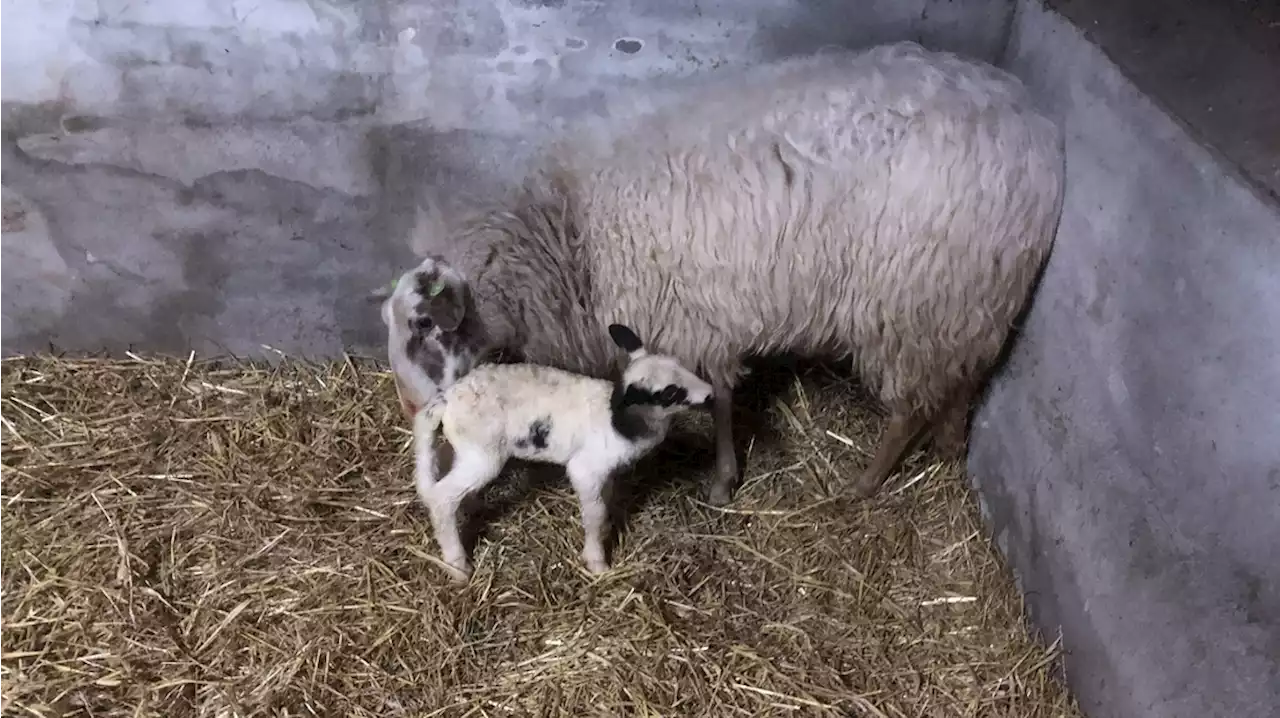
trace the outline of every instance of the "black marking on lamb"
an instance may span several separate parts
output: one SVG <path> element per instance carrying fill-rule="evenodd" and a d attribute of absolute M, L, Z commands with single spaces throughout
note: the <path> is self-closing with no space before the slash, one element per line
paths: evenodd
<path fill-rule="evenodd" d="M 645 420 L 641 412 L 635 410 L 639 405 L 631 400 L 635 397 L 628 394 L 628 388 L 619 383 L 615 383 L 611 399 L 611 422 L 614 429 L 620 436 L 630 441 L 638 441 L 653 434 L 653 430 Z"/>
<path fill-rule="evenodd" d="M 688 403 L 688 394 L 686 388 L 675 385 L 670 385 L 656 392 L 640 386 L 615 383 L 611 400 L 611 422 L 616 432 L 628 440 L 635 441 L 652 435 L 654 430 L 647 421 L 642 410 L 648 407 L 668 407 Z"/>
<path fill-rule="evenodd" d="M 551 428 L 550 417 L 543 417 L 531 422 L 529 430 L 529 442 L 536 449 L 543 450 L 548 447 L 548 439 Z"/>
<path fill-rule="evenodd" d="M 646 387 L 634 385 L 625 386 L 621 399 L 623 406 L 656 406 L 665 408 L 688 403 L 688 393 L 685 388 L 677 385 L 669 385 L 656 392 Z"/>
<path fill-rule="evenodd" d="M 414 309 L 414 316 L 408 321 L 410 336 L 406 344 L 406 355 L 437 384 L 443 383 L 447 356 L 456 358 L 459 376 L 468 373 L 476 358 L 484 352 L 486 340 L 482 325 L 469 304 L 467 295 L 451 285 L 444 286 L 435 298 L 429 296 L 432 287 L 440 276 L 439 272 L 421 271 L 414 275 L 415 290 L 420 298 Z M 432 310 L 440 311 L 441 306 L 452 307 L 461 315 L 461 321 L 455 330 L 447 331 L 432 319 Z"/>
<path fill-rule="evenodd" d="M 417 296 L 421 298 L 415 307 L 416 314 L 424 319 L 429 312 L 431 300 L 430 293 L 432 286 L 438 278 L 438 272 L 433 272 L 420 271 L 415 273 L 415 289 Z"/>
<path fill-rule="evenodd" d="M 428 375 L 432 381 L 438 384 L 443 380 L 443 374 L 445 363 L 445 355 L 438 343 L 428 338 L 429 329 L 423 330 L 420 324 L 415 324 L 412 328 L 412 332 L 406 343 L 405 351 L 408 358 Z M 423 320 L 430 327 L 429 320 Z"/>
<path fill-rule="evenodd" d="M 547 449 L 549 444 L 548 439 L 552 426 L 550 416 L 543 416 L 530 423 L 528 435 L 517 439 L 513 442 L 516 447 L 523 450 L 527 450 L 531 448 L 541 451 Z"/>
<path fill-rule="evenodd" d="M 516 447 L 523 450 L 527 450 L 531 448 L 541 451 L 548 447 L 548 439 L 551 428 L 550 417 L 542 417 L 531 422 L 528 434 L 518 438 L 513 442 Z"/>
<path fill-rule="evenodd" d="M 442 276 L 439 271 L 417 271 L 414 276 L 415 291 L 420 299 L 413 309 L 418 317 L 431 317 L 434 322 L 455 331 L 459 329 L 468 312 L 466 291 L 450 282 L 445 282 L 434 296 L 430 293 Z M 433 254 L 432 259 L 443 265 L 444 260 Z"/>

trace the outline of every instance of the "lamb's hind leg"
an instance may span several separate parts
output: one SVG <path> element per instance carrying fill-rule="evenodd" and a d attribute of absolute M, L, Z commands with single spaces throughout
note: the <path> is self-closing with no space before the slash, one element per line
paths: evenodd
<path fill-rule="evenodd" d="M 922 434 L 930 418 L 914 412 L 895 410 L 892 414 L 881 438 L 875 454 L 869 466 L 854 484 L 854 493 L 857 498 L 868 498 L 875 495 Z"/>
<path fill-rule="evenodd" d="M 733 432 L 733 403 L 732 388 L 726 384 L 715 384 L 714 389 L 714 418 L 716 458 L 716 469 L 707 494 L 708 502 L 715 506 L 724 506 L 730 502 L 739 478 L 739 470 Z"/>
<path fill-rule="evenodd" d="M 423 501 L 427 504 L 443 560 L 450 568 L 451 578 L 457 582 L 465 582 L 469 579 L 472 569 L 463 545 L 458 523 L 458 513 L 463 500 L 492 481 L 501 472 L 502 462 L 481 451 L 456 447 L 453 465 L 448 473 L 442 479 L 423 490 Z"/>

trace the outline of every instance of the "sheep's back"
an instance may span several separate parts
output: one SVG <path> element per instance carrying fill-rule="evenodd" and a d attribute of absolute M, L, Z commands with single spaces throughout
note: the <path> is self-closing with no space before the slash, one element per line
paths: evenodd
<path fill-rule="evenodd" d="M 1061 199 L 1063 158 L 1057 126 L 1035 110 L 1021 85 L 1004 72 L 904 43 L 857 54 L 822 55 L 777 64 L 708 88 L 691 101 L 638 117 L 617 140 L 561 152 L 591 264 L 599 321 L 627 320 L 656 347 L 713 374 L 741 354 L 785 351 L 850 353 L 887 402 L 935 403 L 925 375 L 937 375 L 938 388 L 989 363 L 1010 326 L 1051 243 Z"/>

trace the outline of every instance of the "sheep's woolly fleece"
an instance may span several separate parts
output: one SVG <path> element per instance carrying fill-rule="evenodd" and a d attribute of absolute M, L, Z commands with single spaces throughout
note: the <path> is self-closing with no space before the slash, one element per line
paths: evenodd
<path fill-rule="evenodd" d="M 709 475 L 713 456 L 706 418 L 679 425 L 667 443 L 620 482 L 620 503 L 630 508 L 612 571 L 592 581 L 576 560 L 581 538 L 574 495 L 557 472 L 514 471 L 487 494 L 472 583 L 455 589 L 435 564 L 430 525 L 413 494 L 409 440 L 388 373 L 358 361 L 268 366 L 140 357 L 121 361 L 41 357 L 5 360 L 3 367 L 3 712 L 5 716 L 772 716 L 1080 716 L 1057 675 L 1057 650 L 1030 639 L 1009 574 L 988 542 L 958 467 L 917 452 L 879 497 L 864 503 L 846 498 L 849 480 L 865 462 L 881 422 L 854 387 L 820 369 L 761 373 L 743 388 L 743 417 L 761 411 L 745 483 L 733 505 L 717 510 L 698 502 L 693 484 Z"/>

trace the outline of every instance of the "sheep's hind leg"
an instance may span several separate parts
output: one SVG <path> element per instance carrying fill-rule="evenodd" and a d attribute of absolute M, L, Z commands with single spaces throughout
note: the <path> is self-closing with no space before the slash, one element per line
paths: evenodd
<path fill-rule="evenodd" d="M 854 484 L 854 495 L 858 498 L 868 498 L 876 494 L 922 434 L 928 423 L 928 418 L 913 412 L 895 411 L 891 416 L 887 426 L 882 435 L 872 462 Z"/>
<path fill-rule="evenodd" d="M 501 472 L 502 462 L 482 452 L 471 450 L 456 450 L 453 465 L 448 473 L 438 482 L 425 489 L 423 497 L 429 508 L 432 522 L 443 560 L 450 567 L 451 578 L 456 582 L 465 583 L 470 577 L 472 569 L 463 545 L 458 523 L 458 513 L 463 500 L 492 481 Z"/>
<path fill-rule="evenodd" d="M 932 439 L 936 453 L 945 460 L 954 460 L 964 458 L 967 447 L 967 427 L 969 410 L 978 393 L 976 385 L 967 385 L 956 391 L 950 403 L 939 416 L 932 429 Z"/>
<path fill-rule="evenodd" d="M 589 571 L 595 575 L 609 571 L 605 545 L 609 530 L 608 499 L 612 474 L 608 471 L 602 471 L 586 462 L 570 461 L 566 468 L 569 479 L 579 498 L 584 535 L 584 543 L 581 556 Z"/>
<path fill-rule="evenodd" d="M 732 499 L 733 491 L 738 486 L 739 470 L 733 432 L 733 402 L 732 389 L 726 385 L 717 384 L 714 388 L 714 420 L 716 459 L 716 470 L 708 490 L 708 503 L 715 506 L 726 506 Z"/>

